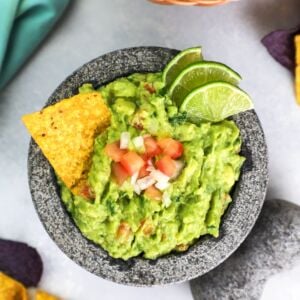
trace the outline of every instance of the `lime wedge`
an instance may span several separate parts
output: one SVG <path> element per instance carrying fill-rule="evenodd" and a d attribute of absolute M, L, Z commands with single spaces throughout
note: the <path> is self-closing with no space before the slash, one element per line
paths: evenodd
<path fill-rule="evenodd" d="M 216 62 L 197 62 L 187 67 L 182 71 L 180 73 L 170 87 L 168 93 L 173 101 L 180 107 L 183 100 L 190 92 L 196 88 L 204 85 L 211 82 L 220 81 L 226 82 L 234 85 L 238 85 L 241 80 L 240 75 L 227 66 L 223 64 Z"/>
<path fill-rule="evenodd" d="M 253 104 L 248 94 L 236 87 L 228 83 L 222 82 L 213 82 L 196 89 L 186 96 L 180 108 L 180 112 L 186 112 L 189 120 L 196 123 L 201 120 L 205 120 L 213 122 L 220 122 L 228 117 L 253 108 Z"/>
<path fill-rule="evenodd" d="M 162 76 L 163 82 L 164 82 L 166 87 L 168 88 L 176 78 L 181 71 L 186 67 L 191 64 L 195 62 L 203 59 L 202 56 L 202 52 L 201 47 L 193 47 L 195 48 L 190 48 L 185 50 L 181 52 L 177 55 L 168 63 L 164 69 Z"/>

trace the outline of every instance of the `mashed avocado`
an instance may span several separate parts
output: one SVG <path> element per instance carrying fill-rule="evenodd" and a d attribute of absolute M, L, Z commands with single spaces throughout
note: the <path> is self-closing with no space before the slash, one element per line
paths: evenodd
<path fill-rule="evenodd" d="M 239 155 L 241 144 L 239 130 L 233 121 L 227 120 L 217 123 L 204 122 L 197 124 L 187 122 L 184 114 L 180 114 L 177 108 L 167 96 L 163 96 L 163 85 L 161 81 L 161 74 L 133 74 L 126 78 L 120 78 L 99 89 L 112 113 L 111 125 L 107 130 L 96 138 L 95 142 L 93 158 L 88 180 L 95 197 L 92 202 L 82 197 L 73 195 L 67 187 L 60 182 L 62 199 L 81 231 L 87 238 L 100 245 L 113 257 L 127 259 L 142 254 L 145 258 L 154 259 L 171 251 L 184 251 L 201 236 L 208 234 L 218 237 L 221 218 L 231 200 L 230 192 L 234 184 L 238 179 L 244 158 Z M 142 194 L 136 194 L 128 179 L 121 187 L 111 179 L 111 166 L 112 160 L 105 154 L 104 149 L 106 145 L 120 139 L 121 132 L 129 132 L 132 137 L 147 134 L 157 137 L 171 137 L 181 142 L 184 147 L 183 161 L 184 166 L 178 177 L 172 181 L 167 191 L 171 201 L 167 206 L 163 201 L 155 201 Z M 89 92 L 93 89 L 92 85 L 86 84 L 80 88 L 80 93 Z"/>

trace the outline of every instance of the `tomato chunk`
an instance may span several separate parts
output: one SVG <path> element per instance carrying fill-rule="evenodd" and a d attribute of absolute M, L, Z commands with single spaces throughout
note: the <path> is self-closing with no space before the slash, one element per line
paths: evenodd
<path fill-rule="evenodd" d="M 147 169 L 147 166 L 145 165 L 139 170 L 139 174 L 138 178 L 142 178 L 148 176 L 149 175 L 149 171 L 145 170 Z"/>
<path fill-rule="evenodd" d="M 155 229 L 154 225 L 151 220 L 147 219 L 145 219 L 141 221 L 141 225 L 142 233 L 143 231 L 144 235 L 149 236 L 153 234 L 154 233 L 154 229 Z"/>
<path fill-rule="evenodd" d="M 158 144 L 160 148 L 161 148 L 163 153 L 169 156 L 174 159 L 181 157 L 183 153 L 183 144 L 171 138 L 165 138 L 158 140 Z"/>
<path fill-rule="evenodd" d="M 158 170 L 159 170 L 168 176 L 171 177 L 175 175 L 177 170 L 176 165 L 176 163 L 170 156 L 166 155 L 164 156 L 156 162 L 156 166 Z"/>
<path fill-rule="evenodd" d="M 145 161 L 143 162 L 147 163 L 147 161 L 151 158 L 145 153 L 141 154 L 140 153 L 140 157 Z"/>
<path fill-rule="evenodd" d="M 82 189 L 80 193 L 81 196 L 89 200 L 96 198 L 95 197 L 95 196 L 93 192 L 89 186 L 90 185 L 85 185 Z"/>
<path fill-rule="evenodd" d="M 116 162 L 120 162 L 124 154 L 126 154 L 127 151 L 123 149 L 120 149 L 120 147 L 119 142 L 113 142 L 115 143 L 107 144 L 105 147 L 105 152 L 112 160 Z"/>
<path fill-rule="evenodd" d="M 136 153 L 131 151 L 127 153 L 122 157 L 120 162 L 124 168 L 129 174 L 130 176 L 139 171 L 145 164 L 145 161 Z"/>
<path fill-rule="evenodd" d="M 155 139 L 151 137 L 145 137 L 144 140 L 145 150 L 146 150 L 145 152 L 148 157 L 153 157 L 160 154 L 161 152 L 161 150 Z"/>
<path fill-rule="evenodd" d="M 162 197 L 162 192 L 158 190 L 158 189 L 153 186 L 148 187 L 143 194 L 151 199 L 158 201 L 161 201 Z"/>
<path fill-rule="evenodd" d="M 130 225 L 126 222 L 121 222 L 119 226 L 116 234 L 118 239 L 120 239 L 126 241 L 130 238 L 131 233 L 132 233 Z"/>
<path fill-rule="evenodd" d="M 144 88 L 149 91 L 149 93 L 153 94 L 154 93 L 156 92 L 155 87 L 154 89 L 153 85 L 151 85 L 147 83 L 144 85 Z"/>
<path fill-rule="evenodd" d="M 129 174 L 128 173 L 120 163 L 117 163 L 113 162 L 112 165 L 112 175 L 113 177 L 120 186 L 124 183 L 129 176 Z"/>

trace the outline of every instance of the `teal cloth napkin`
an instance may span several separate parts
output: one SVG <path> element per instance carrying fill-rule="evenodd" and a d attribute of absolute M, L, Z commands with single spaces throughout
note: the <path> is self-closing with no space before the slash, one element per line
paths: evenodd
<path fill-rule="evenodd" d="M 10 80 L 15 73 L 22 65 L 51 29 L 63 12 L 70 0 L 0 0 L 0 89 L 4 87 L 6 83 Z"/>

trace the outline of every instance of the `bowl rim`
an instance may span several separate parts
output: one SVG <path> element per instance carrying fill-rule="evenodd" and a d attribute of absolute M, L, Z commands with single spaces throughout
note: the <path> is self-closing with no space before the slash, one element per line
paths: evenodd
<path fill-rule="evenodd" d="M 237 115 L 233 118 L 240 129 L 243 141 L 242 154 L 250 157 L 243 167 L 240 178 L 235 189 L 233 201 L 222 218 L 220 238 L 216 239 L 206 236 L 202 237 L 184 253 L 168 254 L 153 261 L 138 257 L 125 262 L 118 259 L 111 258 L 100 246 L 96 245 L 83 236 L 66 210 L 59 196 L 57 185 L 52 168 L 34 141 L 30 140 L 28 159 L 28 177 L 30 190 L 34 206 L 47 233 L 60 249 L 72 260 L 82 267 L 100 277 L 120 284 L 138 286 L 153 286 L 183 282 L 200 276 L 215 268 L 233 253 L 245 239 L 252 229 L 262 208 L 266 194 L 268 182 L 268 161 L 266 141 L 259 119 L 254 110 Z M 102 74 L 101 85 L 106 84 L 117 77 L 129 75 L 127 69 L 141 69 L 142 73 L 145 67 L 150 72 L 160 69 L 179 51 L 167 48 L 148 46 L 116 50 L 100 56 L 81 66 L 65 79 L 55 90 L 49 98 L 45 106 L 55 103 L 64 98 L 72 96 L 77 88 L 89 79 L 96 75 Z M 106 70 L 110 65 L 112 74 L 105 74 Z M 238 231 L 236 235 L 230 232 L 231 227 Z M 239 212 L 247 213 L 241 220 Z M 238 200 L 247 208 L 242 207 Z M 248 204 L 251 199 L 253 205 Z M 90 80 L 93 84 L 96 80 Z M 211 250 L 206 252 L 202 250 Z"/>

